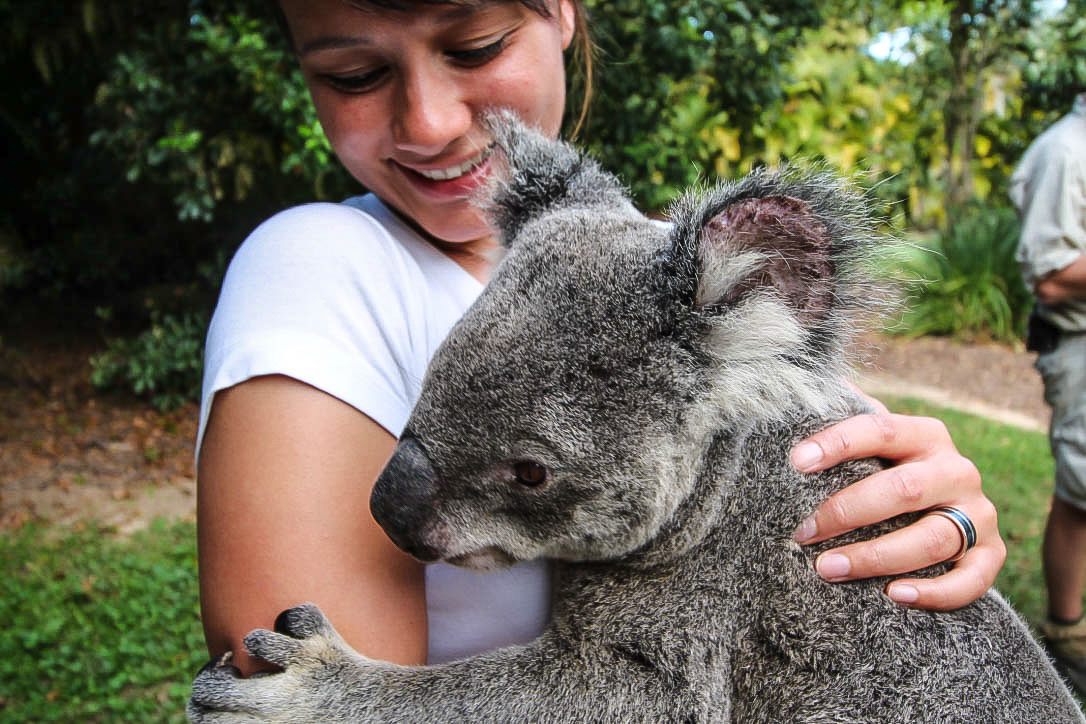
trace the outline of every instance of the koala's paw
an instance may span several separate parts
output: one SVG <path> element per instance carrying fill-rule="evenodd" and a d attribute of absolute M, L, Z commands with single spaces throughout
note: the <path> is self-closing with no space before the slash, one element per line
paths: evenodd
<path fill-rule="evenodd" d="M 305 604 L 282 612 L 275 622 L 275 631 L 255 630 L 245 637 L 244 644 L 249 653 L 282 668 L 282 672 L 242 677 L 239 670 L 230 664 L 230 653 L 207 664 L 196 676 L 187 709 L 190 720 L 194 722 L 244 722 L 259 721 L 292 722 L 351 720 L 350 702 L 343 698 L 352 688 L 349 673 L 360 674 L 371 662 L 350 648 L 315 605 Z"/>

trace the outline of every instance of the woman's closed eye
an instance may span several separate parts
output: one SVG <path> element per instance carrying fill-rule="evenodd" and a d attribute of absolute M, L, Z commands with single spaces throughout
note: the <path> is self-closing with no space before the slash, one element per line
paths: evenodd
<path fill-rule="evenodd" d="M 349 93 L 364 93 L 374 89 L 387 77 L 390 71 L 390 66 L 382 66 L 375 69 L 348 73 L 326 73 L 322 75 L 328 83 L 338 90 Z M 466 67 L 478 67 L 484 65 L 499 56 L 506 47 L 511 33 L 507 33 L 494 41 L 478 47 L 444 51 L 445 55 L 457 64 Z"/>
<path fill-rule="evenodd" d="M 338 90 L 349 93 L 363 93 L 373 89 L 387 76 L 389 69 L 387 65 L 373 70 L 348 74 L 326 73 L 322 75 L 328 83 Z"/>
<path fill-rule="evenodd" d="M 458 64 L 470 67 L 481 66 L 497 57 L 505 48 L 511 33 L 502 36 L 493 42 L 477 47 L 446 51 L 446 55 Z"/>

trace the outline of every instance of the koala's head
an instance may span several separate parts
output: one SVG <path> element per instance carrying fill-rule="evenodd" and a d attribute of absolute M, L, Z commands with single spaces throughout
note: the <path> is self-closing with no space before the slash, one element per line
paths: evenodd
<path fill-rule="evenodd" d="M 507 251 L 486 288 L 438 350 L 396 451 L 377 483 L 370 502 L 374 516 L 398 545 L 420 559 L 488 569 L 539 557 L 594 561 L 622 556 L 648 543 L 693 490 L 701 454 L 716 432 L 810 411 L 829 413 L 836 402 L 848 309 L 857 295 L 844 270 L 866 235 L 853 224 L 863 202 L 828 177 L 764 173 L 679 200 L 664 224 L 637 213 L 618 181 L 566 144 L 550 141 L 501 114 L 492 120 L 493 133 L 509 167 L 496 182 L 488 205 Z"/>

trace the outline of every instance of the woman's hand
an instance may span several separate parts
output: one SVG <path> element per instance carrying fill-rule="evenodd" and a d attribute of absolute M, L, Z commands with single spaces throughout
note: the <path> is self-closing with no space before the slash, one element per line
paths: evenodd
<path fill-rule="evenodd" d="M 936 419 L 892 414 L 874 400 L 878 413 L 856 416 L 832 426 L 799 443 L 792 451 L 791 461 L 800 472 L 816 472 L 853 458 L 880 457 L 895 464 L 832 495 L 796 532 L 797 543 L 813 543 L 908 512 L 944 505 L 954 506 L 969 516 L 977 530 L 977 542 L 947 574 L 934 578 L 901 578 L 887 587 L 888 597 L 906 606 L 945 611 L 963 606 L 982 596 L 992 584 L 1005 559 L 1007 550 L 997 530 L 995 507 L 982 493 L 980 476 L 975 466 L 957 451 L 944 424 Z M 816 560 L 816 569 L 825 580 L 839 581 L 910 572 L 947 560 L 960 551 L 961 535 L 953 523 L 940 516 L 925 516 L 911 525 L 878 538 L 826 551 Z"/>

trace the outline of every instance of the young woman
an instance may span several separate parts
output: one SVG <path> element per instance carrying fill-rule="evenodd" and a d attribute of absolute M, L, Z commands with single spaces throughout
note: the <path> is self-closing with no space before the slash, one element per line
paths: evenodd
<path fill-rule="evenodd" d="M 509 107 L 553 136 L 558 134 L 565 103 L 564 53 L 583 36 L 583 10 L 575 0 L 461 0 L 455 3 L 396 0 L 282 0 L 281 8 L 322 125 L 343 165 L 372 194 L 337 204 L 312 204 L 279 213 L 252 233 L 231 264 L 209 333 L 198 460 L 198 504 L 201 602 L 208 647 L 214 655 L 233 648 L 243 672 L 261 666 L 242 654 L 241 637 L 255 627 L 271 627 L 278 611 L 304 601 L 317 602 L 351 644 L 371 657 L 406 663 L 436 662 L 534 637 L 547 617 L 548 569 L 542 561 L 485 576 L 442 565 L 423 567 L 395 549 L 368 514 L 369 490 L 396 442 L 431 354 L 488 279 L 495 239 L 468 198 L 487 173 L 489 139 L 479 116 L 489 106 Z M 949 504 L 975 522 L 978 541 L 948 574 L 935 579 L 902 578 L 888 586 L 888 595 L 903 605 L 940 609 L 965 605 L 989 588 L 1005 557 L 991 503 L 982 495 L 978 472 L 954 447 L 941 422 L 882 413 L 848 419 L 796 446 L 792 462 L 803 471 L 822 469 L 849 458 L 877 455 L 897 464 L 834 495 L 795 533 L 799 542 L 813 542 L 902 513 Z M 818 572 L 829 581 L 906 573 L 952 557 L 964 548 L 964 534 L 945 516 L 932 515 L 883 538 L 826 552 L 818 559 Z"/>

